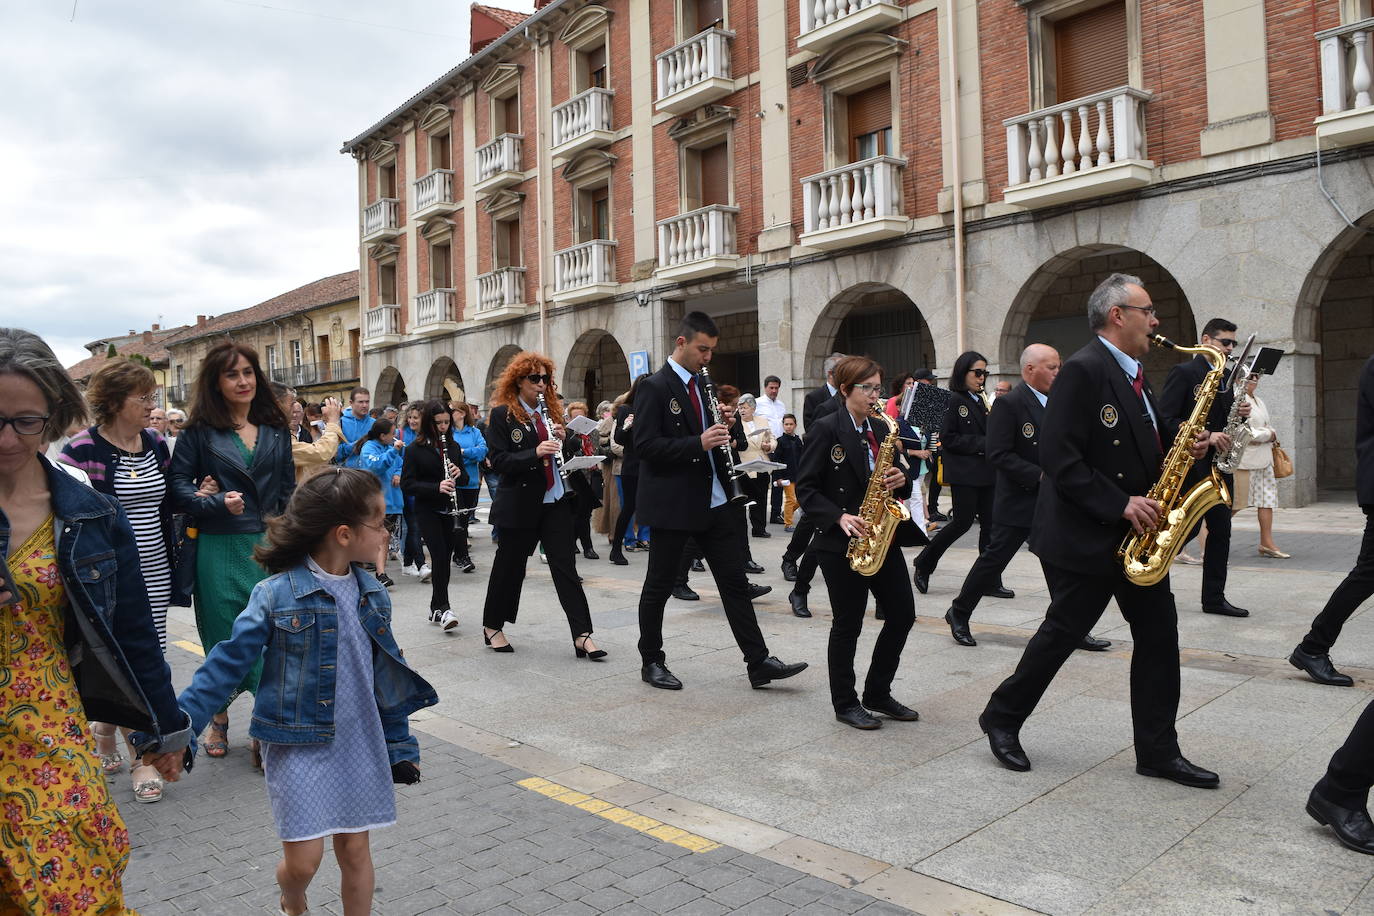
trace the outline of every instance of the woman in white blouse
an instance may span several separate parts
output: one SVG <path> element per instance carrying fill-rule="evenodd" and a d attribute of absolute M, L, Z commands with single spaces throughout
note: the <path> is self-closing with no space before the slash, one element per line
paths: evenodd
<path fill-rule="evenodd" d="M 1259 556 L 1284 559 L 1291 557 L 1275 545 L 1272 534 L 1273 511 L 1277 506 L 1277 486 L 1273 471 L 1273 446 L 1276 440 L 1276 432 L 1270 424 L 1270 417 L 1266 406 L 1255 394 L 1258 376 L 1250 376 L 1246 389 L 1252 408 L 1248 422 L 1254 434 L 1241 459 L 1240 468 L 1248 478 L 1248 490 L 1240 491 L 1238 474 L 1237 491 L 1248 493 L 1246 504 L 1256 507 L 1260 531 Z"/>
<path fill-rule="evenodd" d="M 752 394 L 745 393 L 739 397 L 739 415 L 744 431 L 748 437 L 748 448 L 740 453 L 740 463 L 756 460 L 771 460 L 776 444 L 768 419 L 755 416 L 756 400 Z M 772 537 L 766 528 L 767 520 L 768 489 L 772 476 L 766 472 L 749 472 L 742 482 L 745 491 L 753 501 L 748 507 L 753 537 Z"/>

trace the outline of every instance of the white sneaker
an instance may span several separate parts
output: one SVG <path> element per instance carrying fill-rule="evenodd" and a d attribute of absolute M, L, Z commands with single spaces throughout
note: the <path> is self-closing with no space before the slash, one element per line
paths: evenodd
<path fill-rule="evenodd" d="M 444 610 L 440 622 L 444 631 L 450 631 L 458 626 L 459 621 L 455 614 L 450 610 Z"/>
<path fill-rule="evenodd" d="M 448 613 L 446 610 L 440 610 L 430 609 L 428 617 L 428 621 L 433 624 L 437 624 L 441 623 L 443 614 Z"/>
<path fill-rule="evenodd" d="M 423 583 L 428 583 L 431 581 L 432 573 L 430 566 L 426 563 L 419 571 L 420 581 Z"/>
<path fill-rule="evenodd" d="M 539 553 L 539 560 L 542 564 L 547 565 L 548 561 L 547 557 L 541 549 Z"/>
<path fill-rule="evenodd" d="M 418 576 L 421 574 L 421 570 L 412 566 L 405 566 L 402 570 L 403 575 L 410 576 Z"/>

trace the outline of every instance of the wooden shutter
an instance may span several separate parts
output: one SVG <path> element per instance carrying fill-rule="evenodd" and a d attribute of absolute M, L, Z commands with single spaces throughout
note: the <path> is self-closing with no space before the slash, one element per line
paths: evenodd
<path fill-rule="evenodd" d="M 723 5 L 722 0 L 695 0 L 696 21 L 695 26 L 695 32 L 699 32 L 723 20 Z"/>
<path fill-rule="evenodd" d="M 503 129 L 504 133 L 520 134 L 520 119 L 519 92 L 501 100 L 504 124 Z"/>
<path fill-rule="evenodd" d="M 585 58 L 588 75 L 588 88 L 594 87 L 601 88 L 606 88 L 607 84 L 606 73 L 606 50 L 604 44 L 586 52 Z"/>
<path fill-rule="evenodd" d="M 438 244 L 431 247 L 431 268 L 433 279 L 433 287 L 439 289 L 452 287 L 451 278 L 451 247 L 447 244 Z"/>
<path fill-rule="evenodd" d="M 889 83 L 885 82 L 878 85 L 855 93 L 847 97 L 847 110 L 851 147 L 855 146 L 853 140 L 866 135 L 890 129 L 892 120 L 891 111 L 891 92 Z M 878 149 L 877 154 L 886 154 L 891 151 L 885 149 Z"/>
<path fill-rule="evenodd" d="M 1124 2 L 1112 2 L 1054 23 L 1056 102 L 1063 103 L 1128 83 L 1128 57 L 1126 12 Z"/>
<path fill-rule="evenodd" d="M 522 240 L 519 220 L 511 220 L 502 224 L 506 232 L 507 266 L 516 267 L 522 266 Z"/>
<path fill-rule="evenodd" d="M 448 134 L 430 137 L 431 155 L 430 170 L 451 168 L 450 161 L 450 139 Z"/>
<path fill-rule="evenodd" d="M 700 164 L 701 206 L 707 206 L 715 204 L 729 205 L 729 176 L 728 143 L 723 142 L 700 150 Z"/>
<path fill-rule="evenodd" d="M 388 198 L 395 197 L 395 165 L 379 166 L 378 173 L 378 198 Z"/>

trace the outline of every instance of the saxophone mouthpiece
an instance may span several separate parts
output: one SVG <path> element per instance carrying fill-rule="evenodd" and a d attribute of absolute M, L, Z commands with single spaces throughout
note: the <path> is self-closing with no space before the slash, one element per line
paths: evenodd
<path fill-rule="evenodd" d="M 1154 334 L 1149 336 L 1153 344 L 1160 347 L 1168 349 L 1174 349 L 1178 346 L 1172 341 L 1162 335 Z"/>

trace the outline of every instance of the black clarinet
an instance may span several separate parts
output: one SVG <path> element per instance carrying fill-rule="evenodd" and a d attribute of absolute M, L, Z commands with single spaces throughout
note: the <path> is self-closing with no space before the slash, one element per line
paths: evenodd
<path fill-rule="evenodd" d="M 744 505 L 750 502 L 749 496 L 744 493 L 739 482 L 739 474 L 736 470 L 730 440 L 717 447 L 721 450 L 725 474 L 722 482 L 729 504 Z M 705 366 L 699 372 L 699 380 L 707 399 L 707 406 L 714 424 L 724 424 L 723 416 L 714 385 Z"/>

